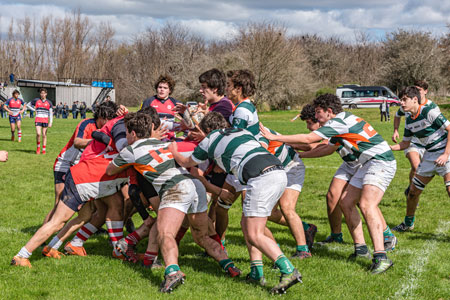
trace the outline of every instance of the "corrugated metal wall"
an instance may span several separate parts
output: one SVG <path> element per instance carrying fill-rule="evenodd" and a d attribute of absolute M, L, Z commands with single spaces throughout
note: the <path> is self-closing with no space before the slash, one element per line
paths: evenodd
<path fill-rule="evenodd" d="M 76 101 L 82 102 L 86 102 L 87 106 L 90 106 L 93 102 L 98 94 L 102 88 L 92 87 L 70 87 L 58 86 L 56 89 L 56 97 L 55 99 L 56 103 L 66 103 L 70 106 Z"/>

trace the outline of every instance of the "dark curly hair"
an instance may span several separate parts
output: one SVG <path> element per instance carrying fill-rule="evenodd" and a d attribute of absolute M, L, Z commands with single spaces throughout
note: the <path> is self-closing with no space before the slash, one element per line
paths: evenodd
<path fill-rule="evenodd" d="M 419 105 L 420 103 L 421 105 L 421 97 L 419 89 L 415 85 L 413 86 L 409 86 L 405 88 L 403 88 L 399 94 L 399 98 L 401 99 L 404 97 L 411 98 L 417 97 Z"/>
<path fill-rule="evenodd" d="M 414 82 L 414 86 L 422 88 L 425 90 L 428 90 L 429 85 L 428 84 L 425 80 L 417 80 Z"/>
<path fill-rule="evenodd" d="M 199 76 L 199 82 L 202 83 L 206 83 L 207 87 L 211 89 L 217 89 L 217 95 L 224 95 L 225 93 L 226 81 L 226 77 L 224 73 L 220 70 L 215 68 L 212 69 L 207 71 L 203 73 Z"/>
<path fill-rule="evenodd" d="M 235 88 L 240 87 L 242 88 L 242 93 L 244 98 L 250 97 L 255 94 L 256 87 L 255 82 L 255 78 L 252 72 L 248 70 L 232 70 L 227 72 L 227 77 L 232 80 L 230 81 L 234 84 L 233 85 Z"/>
<path fill-rule="evenodd" d="M 315 116 L 315 109 L 313 104 L 311 103 L 307 104 L 302 108 L 300 115 L 301 120 L 305 121 L 309 119 L 313 121 L 315 123 L 319 122 L 318 121 Z"/>
<path fill-rule="evenodd" d="M 96 108 L 95 108 L 93 117 L 96 121 L 99 118 L 104 118 L 102 119 L 110 120 L 116 117 L 117 105 L 112 102 L 104 102 L 101 104 Z"/>
<path fill-rule="evenodd" d="M 155 129 L 159 128 L 161 124 L 161 122 L 158 113 L 154 107 L 149 106 L 139 110 L 138 113 L 142 113 L 147 114 L 152 118 L 152 122 L 154 126 Z"/>
<path fill-rule="evenodd" d="M 156 91 L 160 83 L 167 83 L 169 87 L 170 92 L 168 93 L 171 94 L 174 90 L 175 86 L 175 82 L 173 78 L 170 76 L 166 74 L 162 75 L 160 75 L 156 82 L 154 86 L 154 87 Z"/>
<path fill-rule="evenodd" d="M 149 114 L 142 113 L 136 112 L 138 113 L 131 112 L 133 113 L 128 113 L 124 118 L 124 122 L 128 132 L 130 133 L 133 131 L 135 132 L 137 137 L 140 138 L 146 138 L 150 137 L 152 130 L 152 119 Z"/>
<path fill-rule="evenodd" d="M 200 129 L 206 134 L 208 134 L 212 131 L 218 129 L 226 128 L 229 127 L 229 124 L 223 116 L 223 115 L 217 112 L 209 112 L 209 113 L 205 115 L 205 116 L 199 124 Z"/>
<path fill-rule="evenodd" d="M 318 108 L 319 107 L 323 109 L 323 110 L 327 110 L 329 107 L 335 115 L 343 111 L 342 105 L 340 99 L 335 95 L 327 93 L 319 96 L 313 101 L 314 108 Z"/>

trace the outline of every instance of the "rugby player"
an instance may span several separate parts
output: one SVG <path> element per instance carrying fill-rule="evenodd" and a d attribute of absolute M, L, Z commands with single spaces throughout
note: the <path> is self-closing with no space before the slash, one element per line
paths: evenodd
<path fill-rule="evenodd" d="M 408 200 L 408 193 L 413 179 L 425 151 L 425 147 L 421 141 L 417 137 L 412 137 L 412 140 L 410 146 L 404 150 L 405 155 L 408 159 L 411 167 L 409 177 L 409 184 L 404 193 Z M 413 84 L 420 90 L 421 100 L 421 104 L 428 106 L 435 107 L 435 103 L 430 100 L 426 98 L 428 91 L 428 83 L 423 80 L 418 80 Z M 392 139 L 395 143 L 398 143 L 399 135 L 398 129 L 400 124 L 401 117 L 405 116 L 406 113 L 401 106 L 397 111 L 394 120 L 394 131 Z M 408 219 L 408 226 L 412 225 Z"/>
<path fill-rule="evenodd" d="M 408 194 L 405 221 L 392 229 L 401 232 L 414 230 L 415 213 L 420 196 L 425 187 L 433 178 L 437 174 L 443 177 L 448 195 L 450 196 L 450 123 L 444 116 L 437 105 L 427 105 L 428 102 L 422 102 L 421 90 L 416 86 L 409 86 L 403 90 L 400 94 L 402 109 L 407 113 L 403 140 L 398 145 L 392 145 L 391 149 L 395 151 L 407 149 L 414 140 L 414 138 L 421 141 L 425 149 L 422 159 L 414 176 Z"/>
<path fill-rule="evenodd" d="M 25 105 L 23 100 L 19 98 L 20 92 L 17 90 L 13 90 L 12 97 L 7 100 L 4 105 L 4 109 L 6 110 L 9 115 L 9 119 L 11 130 L 11 141 L 14 141 L 15 137 L 15 128 L 17 124 L 18 136 L 18 142 L 21 142 L 22 137 L 21 124 L 21 117 L 26 109 L 26 105 Z"/>
<path fill-rule="evenodd" d="M 382 273 L 392 266 L 393 262 L 387 257 L 383 237 L 383 218 L 378 206 L 386 189 L 395 175 L 396 167 L 396 162 L 392 152 L 388 145 L 376 131 L 364 120 L 348 112 L 344 112 L 339 98 L 334 95 L 326 94 L 318 97 L 313 101 L 316 113 L 316 118 L 322 126 L 318 129 L 308 134 L 301 134 L 286 136 L 273 134 L 261 127 L 262 134 L 268 139 L 288 143 L 303 143 L 307 144 L 317 142 L 323 139 L 329 139 L 329 143 L 334 146 L 334 152 L 341 145 L 351 154 L 356 156 L 361 166 L 353 176 L 346 188 L 340 204 L 355 245 L 355 251 L 350 258 L 363 257 L 371 257 L 364 239 L 361 220 L 355 204 L 358 204 L 366 221 L 374 247 L 373 259 L 370 269 L 373 274 Z"/>
<path fill-rule="evenodd" d="M 41 135 L 42 137 L 42 154 L 46 154 L 47 132 L 48 128 L 51 128 L 53 120 L 53 106 L 51 101 L 47 99 L 47 88 L 39 88 L 40 98 L 34 99 L 31 103 L 32 106 L 35 107 L 36 115 L 35 119 L 36 135 L 36 139 L 37 145 L 36 154 L 41 154 Z"/>
<path fill-rule="evenodd" d="M 152 129 L 152 121 L 150 115 L 139 113 L 130 113 L 125 118 L 127 130 L 127 140 L 129 145 L 111 162 L 107 169 L 107 175 L 118 174 L 128 167 L 132 166 L 153 184 L 160 197 L 157 222 L 158 244 L 163 256 L 166 267 L 164 280 L 161 285 L 160 292 L 170 292 L 180 284 L 184 282 L 185 277 L 178 264 L 178 249 L 175 239 L 177 233 L 186 214 L 188 215 L 191 231 L 195 242 L 206 250 L 208 254 L 218 261 L 222 268 L 232 277 L 240 275 L 240 270 L 235 267 L 233 262 L 227 256 L 219 244 L 208 236 L 208 229 L 206 192 L 204 187 L 200 181 L 191 177 L 186 169 L 176 166 L 175 161 L 168 148 L 169 144 L 150 137 Z"/>
<path fill-rule="evenodd" d="M 243 203 L 243 214 L 241 225 L 248 248 L 251 261 L 251 272 L 247 276 L 247 281 L 265 286 L 262 257 L 263 253 L 272 260 L 281 272 L 280 283 L 271 290 L 272 293 L 283 293 L 291 286 L 301 281 L 301 275 L 279 248 L 275 241 L 264 234 L 268 217 L 284 191 L 287 183 L 286 173 L 280 160 L 268 152 L 254 137 L 249 131 L 237 128 L 229 128 L 229 124 L 220 113 L 209 112 L 199 124 L 200 128 L 207 136 L 195 149 L 191 156 L 185 157 L 177 151 L 176 144 L 172 143 L 171 150 L 175 159 L 182 167 L 192 167 L 211 159 L 226 173 L 232 172 L 242 185 L 247 185 L 247 189 Z"/>

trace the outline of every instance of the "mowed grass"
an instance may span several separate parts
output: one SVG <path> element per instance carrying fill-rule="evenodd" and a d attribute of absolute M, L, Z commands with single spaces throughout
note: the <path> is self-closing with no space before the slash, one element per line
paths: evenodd
<path fill-rule="evenodd" d="M 105 235 L 94 236 L 84 244 L 89 257 L 67 257 L 57 260 L 42 257 L 39 249 L 31 256 L 32 269 L 9 267 L 11 259 L 29 239 L 38 228 L 54 201 L 52 166 L 58 153 L 69 139 L 79 120 L 65 119 L 56 119 L 48 135 L 47 155 L 35 155 L 35 132 L 33 120 L 26 118 L 23 123 L 23 143 L 11 142 L 8 119 L 0 119 L 0 149 L 9 151 L 9 162 L 0 164 L 0 241 L 2 248 L 0 259 L 0 299 L 252 299 L 262 299 L 271 298 L 267 289 L 247 285 L 243 278 L 249 270 L 250 262 L 240 228 L 241 205 L 237 202 L 230 211 L 230 222 L 226 245 L 230 256 L 243 271 L 244 275 L 238 279 L 229 279 L 214 260 L 197 256 L 202 251 L 193 241 L 188 232 L 181 243 L 179 264 L 187 276 L 186 283 L 169 296 L 157 292 L 164 270 L 149 270 L 111 258 L 111 249 Z M 353 250 L 353 245 L 345 223 L 343 224 L 344 244 L 312 248 L 313 258 L 292 263 L 302 272 L 304 283 L 293 286 L 283 298 L 292 299 L 450 299 L 450 215 L 449 202 L 442 179 L 437 177 L 427 187 L 422 196 L 416 216 L 416 228 L 412 233 L 397 234 L 399 244 L 395 251 L 389 254 L 395 265 L 387 273 L 373 276 L 367 270 L 371 262 L 350 262 L 345 259 Z M 328 157 L 317 159 L 306 159 L 306 180 L 297 205 L 297 210 L 304 221 L 318 225 L 317 241 L 323 240 L 330 232 L 326 212 L 325 196 L 332 176 L 342 162 L 336 153 Z M 380 206 L 389 225 L 393 227 L 402 221 L 405 213 L 405 197 L 402 193 L 408 184 L 409 164 L 402 152 L 396 152 L 398 170 Z M 289 122 L 297 111 L 261 113 L 260 118 L 266 126 L 285 134 L 303 133 L 307 132 L 303 121 Z M 380 123 L 378 109 L 361 109 L 352 112 L 368 121 L 391 145 L 392 123 Z M 287 228 L 269 222 L 271 229 L 285 254 L 290 257 L 295 250 L 295 242 Z M 272 262 L 265 258 L 265 275 L 270 288 L 277 283 L 279 273 L 271 270 Z M 371 240 L 364 225 L 366 241 L 371 248 Z M 144 251 L 146 245 L 145 240 L 139 246 L 139 251 Z M 450 118 L 450 108 L 443 109 L 446 116 Z M 135 224 L 140 224 L 139 216 L 134 216 Z"/>

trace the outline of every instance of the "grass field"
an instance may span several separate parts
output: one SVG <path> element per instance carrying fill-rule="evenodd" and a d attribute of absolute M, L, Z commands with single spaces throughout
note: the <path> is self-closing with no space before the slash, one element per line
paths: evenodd
<path fill-rule="evenodd" d="M 111 258 L 111 249 L 104 235 L 95 236 L 84 244 L 89 257 L 67 257 L 57 260 L 42 257 L 39 249 L 31 256 L 32 269 L 9 267 L 10 261 L 37 229 L 53 204 L 53 177 L 52 168 L 55 157 L 68 140 L 78 121 L 57 119 L 49 131 L 46 155 L 35 155 L 35 137 L 33 120 L 26 118 L 23 123 L 23 143 L 11 142 L 8 119 L 0 119 L 0 149 L 9 151 L 9 162 L 0 164 L 0 244 L 2 248 L 0 262 L 0 299 L 258 299 L 271 298 L 267 290 L 247 285 L 242 278 L 233 280 L 227 277 L 213 260 L 197 257 L 202 250 L 194 244 L 190 234 L 186 235 L 180 247 L 180 266 L 187 276 L 186 284 L 170 295 L 162 295 L 157 291 L 163 275 L 163 270 L 152 271 Z M 397 234 L 399 244 L 395 251 L 389 255 L 396 265 L 383 275 L 371 275 L 367 270 L 371 262 L 350 262 L 345 259 L 353 250 L 352 240 L 344 223 L 343 228 L 345 244 L 312 248 L 313 258 L 293 262 L 303 275 L 304 283 L 293 286 L 283 298 L 288 299 L 450 299 L 450 204 L 441 178 L 437 178 L 427 186 L 422 196 L 416 218 L 416 226 L 414 232 Z M 304 220 L 319 226 L 316 240 L 323 240 L 330 232 L 326 214 L 325 196 L 330 181 L 341 161 L 337 154 L 325 158 L 304 160 L 307 167 L 305 184 L 297 206 L 297 211 Z M 402 221 L 405 213 L 405 199 L 403 192 L 408 182 L 409 165 L 402 152 L 397 152 L 398 171 L 381 204 L 381 209 L 389 225 L 393 227 Z M 241 210 L 237 203 L 230 211 L 230 225 L 227 237 L 227 248 L 230 255 L 246 275 L 251 265 L 239 225 Z M 259 116 L 265 125 L 282 133 L 291 134 L 307 131 L 303 121 L 289 122 L 296 111 L 263 113 Z M 380 123 L 378 109 L 361 109 L 353 112 L 368 121 L 389 143 L 392 132 L 392 123 Z M 295 249 L 295 243 L 287 228 L 268 223 L 285 254 L 291 256 Z M 278 273 L 271 270 L 272 263 L 266 259 L 264 269 L 269 288 L 278 282 Z M 450 118 L 450 106 L 442 108 L 446 116 Z M 366 243 L 371 247 L 371 241 L 365 226 Z M 145 251 L 145 242 L 140 244 L 140 250 Z M 135 216 L 135 224 L 140 225 L 139 217 Z"/>

